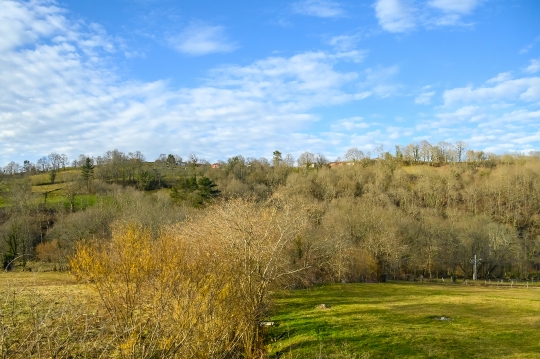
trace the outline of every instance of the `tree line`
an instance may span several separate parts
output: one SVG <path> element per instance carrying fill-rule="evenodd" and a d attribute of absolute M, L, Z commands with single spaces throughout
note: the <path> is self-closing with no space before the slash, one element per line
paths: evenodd
<path fill-rule="evenodd" d="M 431 144 L 424 142 L 397 147 L 394 155 L 377 148 L 375 156 L 352 147 L 343 156 L 344 160 L 327 161 L 324 156 L 305 152 L 295 161 L 292 156 L 275 151 L 271 160 L 248 158 L 238 155 L 212 165 L 192 154 L 185 162 L 179 155 L 163 155 L 149 163 L 141 152 L 127 153 L 113 150 L 95 158 L 83 155 L 69 165 L 66 155 L 52 154 L 39 160 L 41 166 L 21 173 L 5 171 L 0 182 L 1 217 L 0 221 L 1 245 L 5 265 L 17 257 L 33 258 L 53 241 L 64 248 L 73 248 L 74 243 L 88 235 L 110 236 L 110 227 L 117 219 L 130 218 L 155 228 L 182 218 L 215 202 L 241 198 L 263 201 L 282 195 L 313 206 L 320 217 L 308 237 L 329 246 L 326 267 L 317 280 L 380 280 L 383 275 L 395 278 L 471 276 L 470 257 L 481 256 L 480 272 L 483 277 L 528 277 L 536 273 L 540 230 L 539 216 L 538 153 L 532 153 L 528 156 L 507 154 L 498 156 L 468 149 L 464 142 Z M 63 203 L 46 205 L 48 190 L 36 195 L 39 185 L 56 184 Z M 364 268 L 359 271 L 349 251 L 360 252 Z M 161 219 L 138 208 L 143 203 L 149 209 L 160 207 Z M 37 174 L 48 175 L 32 187 L 31 181 Z M 72 233 L 76 222 L 82 233 Z M 104 216 L 105 225 L 98 220 L 92 223 L 99 216 Z M 156 222 L 151 224 L 146 215 Z"/>

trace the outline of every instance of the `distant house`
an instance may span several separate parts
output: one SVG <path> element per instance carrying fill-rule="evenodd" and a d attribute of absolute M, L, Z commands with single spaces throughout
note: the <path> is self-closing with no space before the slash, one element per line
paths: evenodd
<path fill-rule="evenodd" d="M 215 163 L 211 165 L 211 168 L 214 169 L 219 169 L 221 165 L 219 163 Z"/>

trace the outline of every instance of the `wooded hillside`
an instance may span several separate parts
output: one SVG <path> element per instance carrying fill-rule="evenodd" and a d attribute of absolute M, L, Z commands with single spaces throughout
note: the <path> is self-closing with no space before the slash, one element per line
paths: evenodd
<path fill-rule="evenodd" d="M 276 208 L 277 199 L 297 208 L 308 221 L 299 231 L 290 248 L 290 265 L 303 261 L 306 268 L 295 284 L 300 285 L 323 281 L 339 281 L 382 280 L 386 277 L 403 279 L 464 276 L 472 277 L 473 269 L 470 260 L 476 255 L 479 260 L 478 273 L 479 278 L 517 278 L 536 277 L 540 263 L 540 158 L 534 154 L 497 156 L 469 150 L 459 143 L 453 146 L 397 146 L 395 155 L 379 151 L 376 159 L 354 148 L 345 153 L 346 160 L 330 163 L 322 156 L 307 152 L 301 155 L 295 167 L 293 158 L 276 151 L 272 159 L 247 159 L 237 156 L 213 165 L 192 155 L 185 163 L 178 155 L 161 155 L 155 162 L 147 162 L 140 152 L 125 154 L 114 149 L 96 158 L 81 157 L 70 163 L 65 156 L 52 154 L 39 160 L 36 166 L 25 160 L 25 166 L 11 165 L 0 178 L 0 247 L 4 267 L 25 266 L 28 260 L 49 261 L 64 269 L 78 241 L 93 239 L 106 240 L 111 238 L 113 223 L 136 223 L 156 234 L 164 227 L 182 222 L 187 218 L 204 217 L 210 208 L 223 206 L 232 199 L 243 198 L 249 203 Z"/>

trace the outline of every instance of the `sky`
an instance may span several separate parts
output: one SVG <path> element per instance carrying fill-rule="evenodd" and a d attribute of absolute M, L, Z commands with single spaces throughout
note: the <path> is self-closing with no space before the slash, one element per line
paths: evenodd
<path fill-rule="evenodd" d="M 306 151 L 324 154 L 330 161 L 342 156 L 352 146 L 367 152 L 381 147 L 393 153 L 395 146 L 426 140 L 431 143 L 465 141 L 469 148 L 500 154 L 540 150 L 540 1 L 536 0 L 277 0 L 271 1 L 219 0 L 57 0 L 0 0 L 0 167 L 10 162 L 34 161 L 53 152 L 66 154 L 72 160 L 80 154 L 96 156 L 113 149 L 128 152 L 141 151 L 149 161 L 169 152 L 186 158 L 192 153 L 211 162 L 238 155 L 270 158 L 275 150 L 297 156 Z"/>

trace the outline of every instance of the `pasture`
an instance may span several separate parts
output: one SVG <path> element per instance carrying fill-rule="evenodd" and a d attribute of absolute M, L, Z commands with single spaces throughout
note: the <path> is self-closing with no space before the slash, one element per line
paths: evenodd
<path fill-rule="evenodd" d="M 273 294 L 274 304 L 270 318 L 276 325 L 268 327 L 266 345 L 269 358 L 540 358 L 540 287 L 521 283 L 512 286 L 492 284 L 491 286 L 433 283 L 392 282 L 383 284 L 339 284 L 318 286 L 308 289 L 279 291 Z M 0 357 L 11 357 L 64 357 L 83 355 L 89 357 L 99 356 L 110 333 L 105 313 L 97 293 L 87 286 L 75 282 L 70 274 L 57 272 L 35 273 L 0 273 L 0 304 L 2 323 Z"/>
<path fill-rule="evenodd" d="M 382 284 L 346 284 L 326 285 L 304 290 L 283 291 L 275 294 L 275 314 L 272 318 L 277 325 L 269 328 L 268 348 L 273 358 L 540 358 L 540 289 L 531 285 L 527 288 L 525 284 L 499 286 L 493 283 L 490 287 L 456 284 L 395 282 Z"/>

